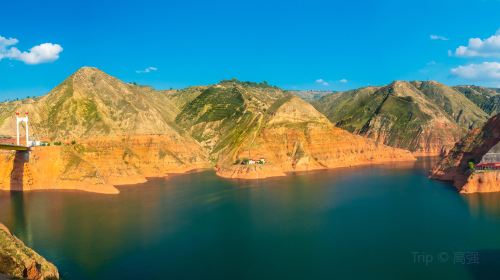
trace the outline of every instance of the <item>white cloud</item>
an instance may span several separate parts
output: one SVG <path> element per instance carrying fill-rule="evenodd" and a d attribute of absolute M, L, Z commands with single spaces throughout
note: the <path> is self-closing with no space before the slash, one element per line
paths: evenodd
<path fill-rule="evenodd" d="M 7 38 L 0 36 L 0 50 L 4 49 L 9 46 L 14 45 L 18 43 L 18 40 L 14 38 Z"/>
<path fill-rule="evenodd" d="M 348 80 L 344 78 L 344 79 L 339 80 L 340 83 L 348 83 Z"/>
<path fill-rule="evenodd" d="M 47 43 L 40 44 L 33 47 L 28 51 L 22 51 L 13 46 L 20 42 L 15 38 L 7 38 L 0 36 L 0 60 L 5 59 L 18 60 L 23 62 L 27 64 L 38 64 L 52 62 L 58 59 L 60 53 L 64 50 L 59 44 Z"/>
<path fill-rule="evenodd" d="M 148 73 L 153 72 L 158 70 L 158 68 L 151 66 L 149 67 L 148 67 L 142 70 L 136 70 L 136 73 L 140 74 L 144 73 Z"/>
<path fill-rule="evenodd" d="M 326 81 L 325 80 L 320 78 L 321 79 L 318 79 L 315 81 L 316 83 L 321 85 L 324 86 L 329 86 L 330 84 Z"/>
<path fill-rule="evenodd" d="M 479 64 L 472 64 L 461 66 L 451 69 L 451 73 L 454 75 L 467 80 L 500 83 L 500 62 L 484 62 Z"/>
<path fill-rule="evenodd" d="M 500 28 L 495 34 L 486 39 L 474 38 L 469 39 L 467 46 L 460 46 L 455 50 L 454 55 L 461 57 L 500 57 Z"/>
<path fill-rule="evenodd" d="M 449 39 L 449 38 L 439 35 L 432 34 L 431 36 L 430 34 L 430 39 L 433 40 L 448 41 Z"/>

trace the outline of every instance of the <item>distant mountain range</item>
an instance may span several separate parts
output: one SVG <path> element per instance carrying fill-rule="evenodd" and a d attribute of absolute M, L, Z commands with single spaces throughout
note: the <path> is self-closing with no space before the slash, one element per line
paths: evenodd
<path fill-rule="evenodd" d="M 324 96 L 329 95 L 335 93 L 335 91 L 331 91 L 313 90 L 291 90 L 290 93 L 299 97 L 309 102 L 315 101 L 318 100 Z"/>

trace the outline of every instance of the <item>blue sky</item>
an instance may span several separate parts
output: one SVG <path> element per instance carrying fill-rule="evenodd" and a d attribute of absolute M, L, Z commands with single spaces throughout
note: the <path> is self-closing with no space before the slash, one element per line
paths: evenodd
<path fill-rule="evenodd" d="M 93 1 L 50 1 L 27 0 L 3 2 L 0 21 L 0 99 L 21 97 L 44 94 L 82 66 L 94 66 L 125 81 L 132 81 L 160 88 L 177 88 L 193 85 L 208 84 L 234 77 L 243 80 L 264 81 L 289 89 L 313 89 L 340 90 L 369 85 L 382 85 L 397 79 L 433 79 L 449 84 L 474 84 L 500 86 L 500 32 L 500 0 L 434 0 L 404 1 L 386 0 L 374 1 L 346 0 L 328 1 L 308 0 L 198 1 L 194 0 L 172 1 Z"/>

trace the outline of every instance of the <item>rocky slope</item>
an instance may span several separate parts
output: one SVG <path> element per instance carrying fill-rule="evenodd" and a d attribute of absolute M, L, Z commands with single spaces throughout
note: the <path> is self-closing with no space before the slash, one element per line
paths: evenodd
<path fill-rule="evenodd" d="M 410 150 L 416 154 L 435 155 L 443 154 L 451 148 L 471 128 L 481 126 L 487 119 L 487 114 L 458 92 L 451 88 L 433 81 L 427 82 L 411 82 L 397 81 L 385 87 L 369 87 L 326 96 L 317 101 L 312 103 L 318 110 L 322 112 L 337 126 L 357 134 L 365 136 L 390 146 Z"/>
<path fill-rule="evenodd" d="M 0 279 L 19 279 L 40 280 L 59 279 L 58 269 L 51 263 L 46 260 L 31 249 L 26 246 L 23 242 L 11 234 L 7 228 L 2 224 L 0 224 Z"/>
<path fill-rule="evenodd" d="M 207 153 L 189 134 L 183 134 L 176 125 L 174 120 L 179 111 L 178 107 L 171 99 L 168 93 L 154 90 L 150 88 L 124 83 L 95 68 L 85 67 L 76 72 L 46 95 L 39 98 L 0 104 L 0 135 L 15 135 L 15 112 L 29 112 L 32 138 L 51 141 L 52 147 L 35 147 L 27 161 L 22 154 L 5 151 L 0 152 L 0 189 L 11 190 L 59 189 L 64 188 L 111 193 L 118 192 L 112 185 L 141 182 L 150 176 L 163 176 L 169 173 L 183 172 L 194 169 L 211 167 Z M 53 145 L 62 142 L 60 146 Z"/>
<path fill-rule="evenodd" d="M 455 89 L 463 94 L 487 113 L 493 116 L 500 113 L 500 89 L 494 89 L 477 86 L 472 86 L 458 86 L 454 87 Z"/>
<path fill-rule="evenodd" d="M 479 163 L 485 154 L 490 151 L 493 147 L 499 143 L 500 139 L 500 115 L 497 115 L 489 120 L 481 129 L 474 129 L 465 137 L 459 142 L 455 146 L 448 154 L 434 169 L 432 173 L 433 178 L 441 180 L 452 181 L 459 191 L 463 193 L 486 192 L 500 191 L 500 171 L 489 171 L 483 172 L 477 171 L 473 172 L 469 167 L 469 162 Z"/>
<path fill-rule="evenodd" d="M 288 172 L 330 168 L 373 163 L 386 161 L 411 160 L 415 159 L 407 152 L 376 144 L 372 141 L 349 133 L 333 126 L 327 118 L 305 101 L 278 88 L 262 84 L 244 83 L 236 81 L 226 81 L 206 89 L 190 102 L 186 104 L 176 119 L 178 126 L 183 127 L 207 148 L 211 151 L 211 157 L 216 163 L 217 172 L 220 176 L 235 178 L 260 178 L 283 175 Z M 248 160 L 265 158 L 266 164 L 241 164 Z"/>

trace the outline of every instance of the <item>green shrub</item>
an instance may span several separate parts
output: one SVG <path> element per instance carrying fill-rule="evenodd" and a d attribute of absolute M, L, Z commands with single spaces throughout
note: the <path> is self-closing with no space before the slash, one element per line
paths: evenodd
<path fill-rule="evenodd" d="M 475 165 L 473 161 L 469 161 L 468 164 L 468 166 L 469 170 L 474 171 L 475 169 Z"/>

